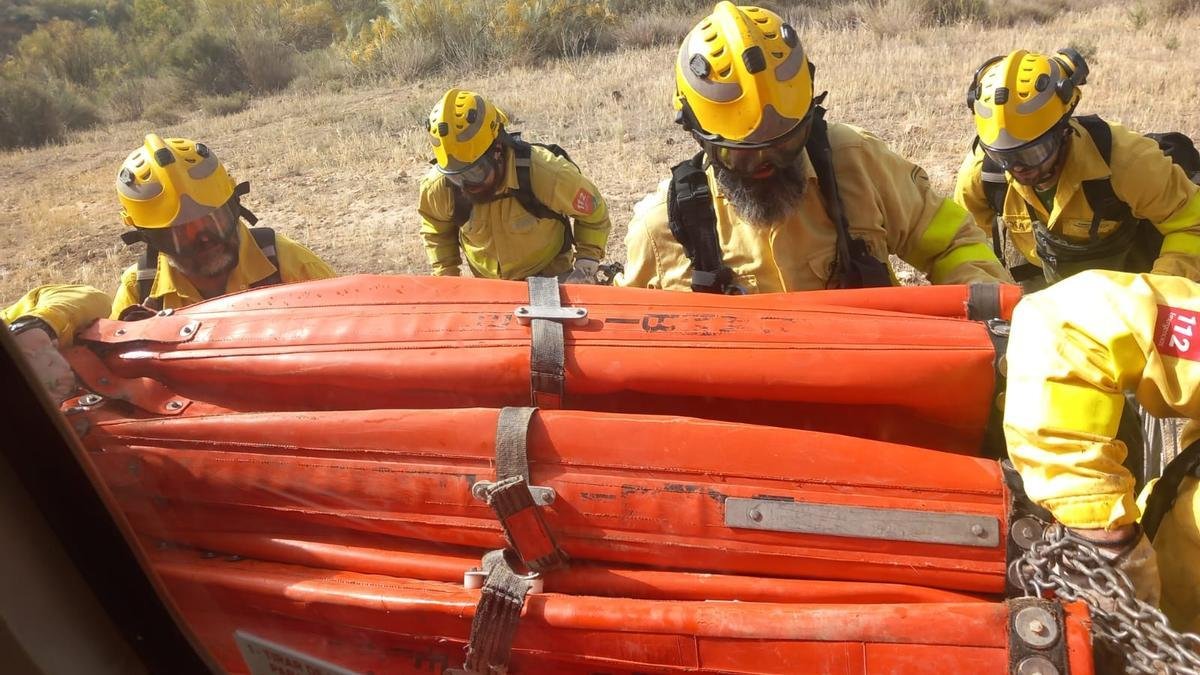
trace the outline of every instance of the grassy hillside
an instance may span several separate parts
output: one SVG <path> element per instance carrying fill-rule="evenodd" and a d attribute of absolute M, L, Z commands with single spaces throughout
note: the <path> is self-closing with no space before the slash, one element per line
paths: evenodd
<path fill-rule="evenodd" d="M 623 235 L 634 203 L 666 175 L 669 166 L 697 150 L 690 138 L 671 123 L 673 45 L 632 48 L 535 65 L 496 66 L 452 75 L 444 71 L 362 81 L 312 79 L 283 93 L 251 99 L 243 111 L 216 117 L 194 105 L 180 104 L 178 123 L 118 122 L 69 134 L 61 145 L 0 153 L 0 242 L 7 254 L 0 263 L 0 300 L 11 301 L 31 286 L 54 281 L 87 282 L 112 291 L 119 270 L 135 261 L 136 251 L 122 246 L 113 181 L 118 165 L 148 131 L 204 140 L 252 190 L 245 202 L 266 223 L 311 247 L 343 273 L 427 273 L 415 209 L 418 178 L 428 167 L 422 120 L 435 100 L 451 85 L 467 86 L 495 99 L 531 138 L 557 141 L 567 148 L 609 201 L 615 226 L 608 250 L 612 259 L 624 259 Z M 865 127 L 926 168 L 939 188 L 946 191 L 973 131 L 963 94 L 972 70 L 986 57 L 1022 46 L 1046 51 L 1073 44 L 1089 58 L 1092 74 L 1079 110 L 1098 113 L 1144 131 L 1177 129 L 1200 138 L 1200 117 L 1193 100 L 1200 87 L 1200 72 L 1186 46 L 1200 27 L 1200 15 L 1170 16 L 1160 5 L 1127 7 L 1109 4 L 1061 13 L 1044 24 L 923 26 L 902 9 L 914 3 L 889 2 L 832 7 L 802 23 L 801 37 L 816 65 L 818 89 L 829 89 L 830 118 Z M 672 24 L 662 17 L 639 28 L 647 33 L 687 27 L 684 18 Z"/>

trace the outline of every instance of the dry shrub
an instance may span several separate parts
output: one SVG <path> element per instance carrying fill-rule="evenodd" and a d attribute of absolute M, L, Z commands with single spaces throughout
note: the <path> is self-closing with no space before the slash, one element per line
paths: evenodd
<path fill-rule="evenodd" d="M 129 121 L 142 119 L 146 108 L 156 103 L 164 105 L 176 104 L 184 95 L 184 85 L 179 79 L 169 76 L 160 77 L 132 78 L 117 82 L 107 91 L 107 110 L 110 118 L 116 121 Z"/>
<path fill-rule="evenodd" d="M 246 79 L 234 40 L 228 35 L 228 31 L 220 31 L 205 27 L 198 27 L 179 37 L 172 45 L 167 54 L 167 62 L 192 91 L 219 95 L 228 94 L 243 89 Z"/>
<path fill-rule="evenodd" d="M 1024 24 L 1042 24 L 1071 9 L 1070 0 L 1011 0 L 1007 2 L 992 2 L 988 12 L 988 18 L 991 23 L 1000 26 L 1010 26 Z"/>
<path fill-rule="evenodd" d="M 1200 10 L 1200 0 L 1158 0 L 1156 8 L 1157 12 L 1171 17 L 1184 16 Z"/>
<path fill-rule="evenodd" d="M 300 54 L 297 61 L 297 75 L 291 84 L 292 88 L 301 91 L 341 91 L 354 74 L 354 68 L 340 53 L 332 49 L 325 49 Z"/>
<path fill-rule="evenodd" d="M 234 39 L 234 50 L 240 63 L 240 67 L 245 79 L 245 88 L 258 93 L 270 93 L 285 89 L 296 76 L 298 69 L 295 50 L 273 34 L 246 30 L 238 33 Z"/>
<path fill-rule="evenodd" d="M 674 13 L 668 14 L 655 12 L 646 14 L 638 14 L 625 20 L 614 32 L 614 40 L 619 45 L 632 48 L 644 48 L 662 45 L 678 45 L 695 23 L 690 15 Z"/>
<path fill-rule="evenodd" d="M 222 96 L 209 96 L 200 98 L 198 102 L 201 109 L 209 115 L 215 117 L 231 115 L 243 111 L 248 107 L 250 100 L 249 94 L 242 92 Z"/>
<path fill-rule="evenodd" d="M 164 127 L 177 125 L 182 121 L 182 117 L 178 110 L 178 106 L 172 103 L 155 101 L 149 104 L 144 110 L 141 118 L 150 122 L 157 127 Z"/>

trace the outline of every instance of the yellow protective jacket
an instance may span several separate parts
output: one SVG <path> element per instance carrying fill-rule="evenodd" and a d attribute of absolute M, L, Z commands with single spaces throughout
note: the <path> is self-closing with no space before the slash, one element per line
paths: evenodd
<path fill-rule="evenodd" d="M 281 279 L 285 283 L 330 278 L 336 275 L 330 266 L 305 247 L 277 232 L 275 245 Z M 239 222 L 239 254 L 237 266 L 229 273 L 225 293 L 247 290 L 251 285 L 272 275 L 277 269 L 257 245 L 245 224 Z M 186 276 L 171 265 L 167 256 L 160 253 L 157 263 L 157 274 L 149 295 L 161 299 L 163 309 L 178 309 L 205 299 Z M 111 318 L 117 319 L 124 310 L 143 301 L 138 295 L 138 271 L 136 263 L 123 273 L 110 313 Z"/>
<path fill-rule="evenodd" d="M 61 347 L 70 346 L 75 333 L 97 319 L 108 315 L 111 301 L 106 293 L 90 286 L 80 285 L 44 285 L 31 290 L 15 303 L 5 308 L 0 315 L 5 324 L 10 324 L 22 317 L 37 317 L 53 328 L 56 333 Z"/>
<path fill-rule="evenodd" d="M 934 194 L 925 171 L 891 151 L 876 137 L 852 126 L 830 123 L 829 132 L 835 175 L 851 235 L 864 240 L 873 255 L 885 263 L 894 253 L 927 275 L 934 284 L 951 284 L 984 281 L 1011 282 L 1011 277 L 997 260 L 985 238 L 961 207 Z M 809 180 L 800 204 L 784 219 L 767 227 L 744 222 L 725 198 L 710 168 L 708 172 L 724 264 L 734 272 L 735 283 L 750 292 L 804 291 L 828 287 L 837 245 L 837 228 L 826 211 L 807 150 L 799 158 Z M 663 182 L 656 191 L 637 204 L 626 238 L 627 260 L 624 273 L 617 276 L 616 285 L 690 291 L 692 269 L 683 247 L 670 232 L 667 213 L 668 180 Z"/>
<path fill-rule="evenodd" d="M 1057 186 L 1052 211 L 1047 211 L 1032 188 L 1010 180 L 1002 217 L 1014 248 L 1031 263 L 1042 266 L 1036 252 L 1030 207 L 1050 231 L 1073 241 L 1087 242 L 1094 214 L 1081 187 L 1083 181 L 1111 176 L 1111 184 L 1117 197 L 1128 204 L 1135 217 L 1150 221 L 1164 236 L 1160 254 L 1153 267 L 1154 273 L 1181 275 L 1200 282 L 1200 189 L 1161 151 L 1156 142 L 1118 124 L 1110 124 L 1112 135 L 1111 163 L 1106 163 L 1089 135 L 1077 121 L 1070 122 L 1075 131 Z M 994 214 L 984 192 L 982 177 L 983 151 L 976 147 L 965 159 L 959 171 L 954 196 L 957 202 L 971 212 L 978 226 L 990 235 Z M 1101 221 L 1098 228 L 1101 238 L 1111 233 L 1120 225 L 1115 221 Z"/>
<path fill-rule="evenodd" d="M 1127 447 L 1115 437 L 1124 401 L 1123 391 L 1134 391 L 1140 404 L 1155 416 L 1200 418 L 1200 285 L 1180 277 L 1087 270 L 1022 300 L 1015 310 L 1007 353 L 1008 375 L 1004 422 L 1009 453 L 1031 499 L 1048 508 L 1063 525 L 1081 528 L 1113 528 L 1134 522 L 1140 515 L 1135 501 L 1133 476 L 1122 466 Z M 1154 541 L 1163 589 L 1162 607 L 1177 629 L 1200 631 L 1200 497 L 1194 477 L 1182 483 L 1175 506 L 1162 521 Z"/>
<path fill-rule="evenodd" d="M 506 148 L 504 175 L 497 197 L 485 203 L 474 204 L 467 222 L 458 227 L 453 221 L 455 194 L 452 184 L 434 168 L 421 181 L 418 209 L 422 219 L 420 231 L 434 275 L 459 275 L 461 262 L 460 245 L 475 276 L 520 280 L 533 275 L 557 275 L 571 270 L 575 256 L 599 260 L 603 258 L 611 225 L 605 202 L 596 187 L 569 161 L 537 145 L 531 147 L 530 177 L 533 194 L 542 205 L 573 220 L 574 251 L 564 245 L 566 231 L 558 219 L 538 217 L 526 211 L 513 195 L 519 186 L 513 150 Z"/>

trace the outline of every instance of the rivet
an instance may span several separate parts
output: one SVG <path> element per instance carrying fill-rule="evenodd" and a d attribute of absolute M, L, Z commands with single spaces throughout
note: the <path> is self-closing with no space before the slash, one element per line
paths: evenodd
<path fill-rule="evenodd" d="M 978 537 L 983 537 L 985 534 L 985 529 L 982 525 L 978 524 L 971 525 L 971 533 Z"/>
<path fill-rule="evenodd" d="M 763 519 L 763 515 L 759 509 L 757 507 L 749 509 L 748 516 L 753 522 L 761 522 Z"/>
<path fill-rule="evenodd" d="M 126 334 L 127 330 L 123 328 L 115 330 L 115 335 L 120 336 L 122 336 Z"/>
<path fill-rule="evenodd" d="M 103 399 L 102 397 L 96 394 L 88 394 L 81 397 L 78 402 L 80 406 L 93 406 L 99 404 Z"/>
<path fill-rule="evenodd" d="M 581 308 L 582 309 L 577 309 L 573 312 L 577 316 L 583 316 L 586 314 L 586 310 Z"/>
<path fill-rule="evenodd" d="M 524 307 L 520 307 L 515 311 L 519 314 L 529 314 L 529 310 Z"/>
<path fill-rule="evenodd" d="M 1028 629 L 1032 632 L 1039 635 L 1044 635 L 1046 632 L 1046 626 L 1040 621 L 1036 619 L 1030 621 L 1028 625 Z"/>
<path fill-rule="evenodd" d="M 183 403 L 177 400 L 170 400 L 166 405 L 167 409 L 172 410 L 178 410 L 183 407 Z"/>

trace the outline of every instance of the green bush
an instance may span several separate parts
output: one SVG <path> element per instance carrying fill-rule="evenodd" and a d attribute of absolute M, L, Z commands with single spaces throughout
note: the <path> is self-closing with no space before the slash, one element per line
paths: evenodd
<path fill-rule="evenodd" d="M 56 109 L 54 102 L 41 85 L 28 80 L 0 79 L 0 149 L 35 146 L 59 140 L 65 131 Z"/>
<path fill-rule="evenodd" d="M 80 88 L 68 82 L 50 82 L 47 91 L 54 107 L 59 120 L 64 129 L 69 130 L 84 129 L 92 127 L 102 122 L 102 117 L 97 107 Z"/>
<path fill-rule="evenodd" d="M 191 90 L 202 93 L 220 95 L 229 94 L 243 89 L 247 80 L 234 40 L 227 35 L 208 28 L 197 28 L 181 36 L 171 47 L 167 56 L 167 62 Z"/>
<path fill-rule="evenodd" d="M 132 78 L 120 80 L 106 90 L 107 111 L 110 118 L 115 121 L 130 121 L 144 118 L 146 109 L 150 106 L 156 104 L 166 107 L 177 105 L 183 95 L 183 84 L 176 78 L 165 76 L 150 78 Z"/>
<path fill-rule="evenodd" d="M 124 61 L 123 50 L 117 34 L 107 27 L 87 27 L 80 23 L 55 19 L 26 35 L 17 43 L 16 58 L 30 73 L 40 70 L 50 77 L 62 78 L 81 85 L 93 85 L 107 74 L 111 74 L 114 67 Z"/>

